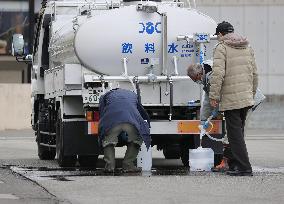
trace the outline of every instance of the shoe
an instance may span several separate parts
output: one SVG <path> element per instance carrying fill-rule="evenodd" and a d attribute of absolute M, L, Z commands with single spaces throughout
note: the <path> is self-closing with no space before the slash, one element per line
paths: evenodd
<path fill-rule="evenodd" d="M 227 158 L 224 158 L 224 156 L 220 164 L 215 167 L 211 168 L 211 171 L 214 172 L 225 172 L 229 170 L 229 167 L 227 162 Z"/>
<path fill-rule="evenodd" d="M 124 173 L 128 173 L 141 172 L 141 168 L 137 168 L 134 164 L 135 160 L 136 161 L 140 146 L 139 145 L 132 142 L 127 145 L 127 149 L 122 163 L 122 170 Z"/>
<path fill-rule="evenodd" d="M 106 164 L 105 163 L 105 167 L 104 172 L 107 173 L 113 173 L 115 170 L 115 150 L 114 145 L 109 145 L 105 147 L 104 148 L 104 160 Z"/>
<path fill-rule="evenodd" d="M 238 169 L 238 167 L 235 161 L 236 160 L 229 160 L 228 158 L 228 167 L 229 167 L 228 171 L 234 171 Z"/>
<path fill-rule="evenodd" d="M 252 170 L 239 170 L 238 169 L 231 171 L 227 171 L 226 174 L 232 176 L 253 176 Z"/>

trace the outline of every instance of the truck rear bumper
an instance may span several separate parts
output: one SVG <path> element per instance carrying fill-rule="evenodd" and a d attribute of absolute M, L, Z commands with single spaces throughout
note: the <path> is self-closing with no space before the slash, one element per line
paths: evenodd
<path fill-rule="evenodd" d="M 199 134 L 200 130 L 198 126 L 200 125 L 200 121 L 198 120 L 180 120 L 164 121 L 166 120 L 161 121 L 155 120 L 157 121 L 151 121 L 151 130 L 150 128 L 151 135 L 158 134 L 164 135 L 181 134 Z M 207 131 L 211 134 L 222 134 L 222 120 L 212 120 L 213 127 L 209 127 Z"/>
<path fill-rule="evenodd" d="M 200 144 L 199 135 L 200 131 L 198 127 L 199 123 L 199 120 L 186 120 L 160 121 L 156 120 L 151 122 L 151 129 L 150 129 L 152 140 L 152 145 L 175 144 L 187 143 L 191 143 L 192 148 L 196 148 Z M 65 146 L 64 151 L 66 155 L 98 155 L 100 151 L 98 135 L 98 122 L 76 121 L 65 121 L 63 125 L 64 131 L 64 142 Z M 213 127 L 210 132 L 210 135 L 217 138 L 223 138 L 222 124 L 222 120 L 213 120 Z M 213 141 L 204 136 L 203 143 L 203 147 L 213 147 L 215 152 L 222 153 L 222 143 Z"/>
<path fill-rule="evenodd" d="M 200 130 L 198 126 L 200 125 L 200 120 L 174 120 L 172 121 L 151 121 L 151 131 L 152 145 L 165 146 L 169 146 L 178 144 L 180 145 L 187 144 L 190 149 L 194 149 L 200 146 Z M 223 120 L 214 120 L 210 122 L 212 122 L 213 126 L 208 128 L 207 130 L 211 136 L 219 139 L 224 136 L 223 125 Z M 223 146 L 222 142 L 217 142 L 212 140 L 205 136 L 204 135 L 202 142 L 202 147 L 212 148 L 216 154 L 223 154 Z"/>

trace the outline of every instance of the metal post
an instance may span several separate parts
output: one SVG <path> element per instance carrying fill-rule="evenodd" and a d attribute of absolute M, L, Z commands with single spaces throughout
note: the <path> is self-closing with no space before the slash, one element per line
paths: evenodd
<path fill-rule="evenodd" d="M 173 106 L 173 81 L 170 77 L 169 79 L 170 91 L 170 106 L 169 121 L 173 120 L 172 119 L 172 114 L 173 110 L 172 112 Z"/>
<path fill-rule="evenodd" d="M 35 17 L 34 12 L 35 8 L 34 4 L 34 0 L 29 0 L 29 33 L 28 50 L 28 51 L 30 55 L 33 51 L 33 43 L 34 33 Z M 30 64 L 28 64 L 27 75 L 27 82 L 30 83 L 31 83 L 31 73 L 32 63 Z"/>
<path fill-rule="evenodd" d="M 167 75 L 167 50 L 168 52 L 167 47 L 168 47 L 167 42 L 167 15 L 166 13 L 162 13 L 162 73 L 163 75 Z"/>
<path fill-rule="evenodd" d="M 139 103 L 141 103 L 141 92 L 139 84 L 138 76 L 133 79 L 133 80 L 135 84 L 136 88 L 136 91 L 138 98 Z"/>
<path fill-rule="evenodd" d="M 104 76 L 102 75 L 100 75 L 100 79 L 102 84 L 102 90 L 104 94 L 105 92 L 105 83 Z"/>

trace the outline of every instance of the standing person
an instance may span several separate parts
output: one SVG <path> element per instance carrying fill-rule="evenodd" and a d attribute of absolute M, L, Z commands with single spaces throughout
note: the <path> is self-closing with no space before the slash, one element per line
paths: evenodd
<path fill-rule="evenodd" d="M 141 171 L 134 164 L 141 145 L 144 140 L 147 149 L 151 145 L 150 132 L 150 120 L 148 115 L 139 101 L 137 95 L 133 92 L 128 90 L 120 89 L 114 89 L 104 94 L 100 99 L 100 103 L 99 109 L 100 113 L 99 130 L 99 135 L 102 142 L 103 150 L 104 150 L 105 170 L 107 172 L 114 172 L 115 168 L 115 147 L 118 142 L 118 137 L 121 133 L 126 137 L 127 145 L 127 149 L 122 163 L 122 167 L 124 172 L 134 172 Z"/>
<path fill-rule="evenodd" d="M 218 24 L 215 35 L 217 35 L 218 42 L 213 53 L 213 62 L 212 73 L 210 81 L 210 85 L 209 97 L 211 106 L 217 107 L 219 103 L 219 110 L 224 111 L 228 138 L 234 161 L 234 169 L 227 171 L 227 175 L 238 176 L 252 176 L 252 168 L 249 159 L 244 137 L 244 129 L 247 112 L 254 104 L 254 96 L 256 92 L 258 81 L 257 71 L 253 49 L 250 47 L 247 39 L 239 35 L 234 33 L 234 27 L 229 23 L 224 21 Z"/>
<path fill-rule="evenodd" d="M 195 82 L 203 85 L 203 91 L 201 108 L 200 112 L 200 116 L 201 124 L 205 122 L 211 114 L 214 108 L 212 107 L 211 107 L 209 99 L 209 90 L 210 86 L 209 82 L 210 76 L 212 72 L 212 60 L 206 60 L 202 65 L 200 64 L 190 64 L 187 70 L 187 75 Z"/>
<path fill-rule="evenodd" d="M 210 104 L 209 97 L 210 81 L 210 77 L 212 73 L 212 64 L 213 64 L 212 60 L 205 60 L 202 65 L 198 64 L 190 64 L 187 70 L 187 75 L 195 82 L 203 85 L 203 89 L 202 102 L 200 110 L 200 117 L 201 125 L 204 125 L 205 123 L 212 113 L 214 109 Z M 225 135 L 223 143 L 224 149 L 224 155 L 220 164 L 212 168 L 212 171 L 217 172 L 223 172 L 228 170 L 229 157 L 230 151 L 227 136 Z"/>

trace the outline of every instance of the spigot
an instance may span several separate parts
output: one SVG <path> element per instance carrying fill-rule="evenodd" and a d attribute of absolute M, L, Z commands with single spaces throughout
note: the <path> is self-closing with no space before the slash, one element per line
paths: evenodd
<path fill-rule="evenodd" d="M 146 68 L 148 68 L 148 74 L 146 74 L 148 77 L 148 82 L 155 82 L 157 80 L 157 76 L 153 73 L 154 69 L 154 65 L 149 65 L 151 66 Z"/>

